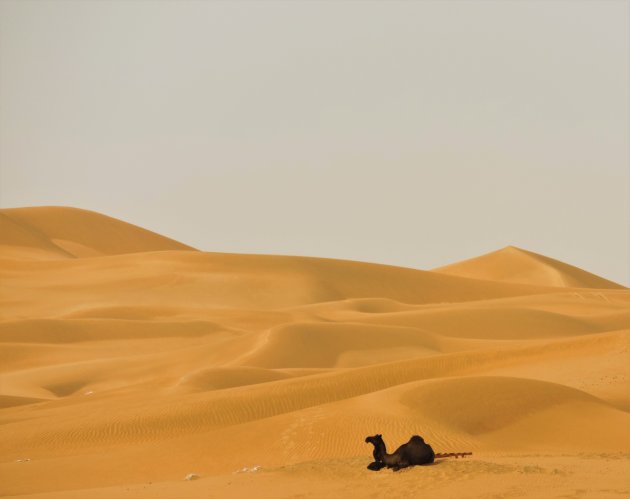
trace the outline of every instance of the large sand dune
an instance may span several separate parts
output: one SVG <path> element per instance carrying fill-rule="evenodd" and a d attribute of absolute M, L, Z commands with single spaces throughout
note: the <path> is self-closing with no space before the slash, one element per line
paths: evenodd
<path fill-rule="evenodd" d="M 33 207 L 27 208 L 0 210 L 0 256 L 7 254 L 13 257 L 46 258 L 72 258 L 167 250 L 194 250 L 193 248 L 150 231 L 98 213 L 80 209 L 61 207 Z"/>
<path fill-rule="evenodd" d="M 39 497 L 381 497 L 408 497 L 420 490 L 449 497 L 550 496 L 618 497 L 629 493 L 630 421 L 630 290 L 554 259 L 511 247 L 431 272 L 351 261 L 299 257 L 205 253 L 127 223 L 85 210 L 48 207 L 0 210 L 0 494 Z M 391 448 L 418 432 L 439 452 L 474 451 L 472 458 L 439 460 L 433 466 L 375 473 L 366 470 L 372 451 L 363 438 L 381 432 Z M 191 482 L 182 479 L 192 471 L 201 477 Z M 233 474 L 256 465 L 262 468 Z"/>

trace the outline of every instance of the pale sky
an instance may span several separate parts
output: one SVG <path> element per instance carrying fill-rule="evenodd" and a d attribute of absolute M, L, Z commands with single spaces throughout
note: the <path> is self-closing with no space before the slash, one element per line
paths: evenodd
<path fill-rule="evenodd" d="M 207 251 L 304 255 L 359 260 L 428 269 L 512 245 L 548 255 L 623 284 L 630 285 L 629 36 L 630 3 L 626 1 L 307 1 L 0 1 L 0 206 L 67 205 L 94 210 L 134 223 Z"/>

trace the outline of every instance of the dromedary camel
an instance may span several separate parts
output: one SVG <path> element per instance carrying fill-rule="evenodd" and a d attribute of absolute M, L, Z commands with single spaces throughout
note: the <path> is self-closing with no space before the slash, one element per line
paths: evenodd
<path fill-rule="evenodd" d="M 373 456 L 375 461 L 368 466 L 368 469 L 377 471 L 384 467 L 392 468 L 394 471 L 414 465 L 420 465 L 433 463 L 435 458 L 452 457 L 460 457 L 473 454 L 469 452 L 459 453 L 435 454 L 431 446 L 425 443 L 422 437 L 415 435 L 405 444 L 401 445 L 393 454 L 388 454 L 381 433 L 373 436 L 368 436 L 364 442 L 374 444 Z"/>

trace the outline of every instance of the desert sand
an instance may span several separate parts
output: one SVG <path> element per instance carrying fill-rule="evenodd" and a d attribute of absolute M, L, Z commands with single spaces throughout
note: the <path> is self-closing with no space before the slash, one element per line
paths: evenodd
<path fill-rule="evenodd" d="M 204 252 L 105 215 L 69 207 L 0 209 L 0 495 L 39 498 L 158 498 L 419 497 L 424 494 L 446 497 L 627 497 L 630 493 L 630 290 L 558 260 L 513 247 L 430 271 L 334 259 Z M 367 470 L 373 451 L 364 438 L 381 432 L 390 452 L 417 433 L 438 452 L 473 452 L 472 457 L 439 459 L 433 465 L 375 472 Z"/>

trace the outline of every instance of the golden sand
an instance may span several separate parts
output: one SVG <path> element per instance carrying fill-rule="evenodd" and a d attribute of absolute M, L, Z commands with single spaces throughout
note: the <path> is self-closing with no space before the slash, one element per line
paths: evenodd
<path fill-rule="evenodd" d="M 431 271 L 338 260 L 297 257 L 207 253 L 101 214 L 68 208 L 0 209 L 0 495 L 49 498 L 419 497 L 423 493 L 445 497 L 625 497 L 630 488 L 630 290 L 560 261 L 513 247 Z M 368 471 L 373 449 L 363 439 L 381 432 L 391 451 L 418 433 L 438 452 L 473 451 L 473 457 L 440 459 L 432 465 L 394 471 Z"/>

